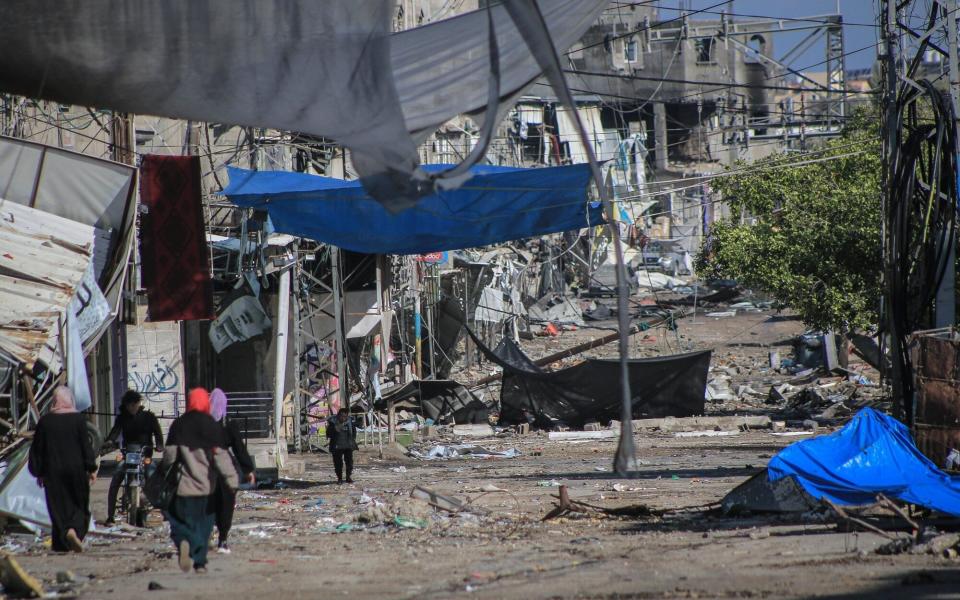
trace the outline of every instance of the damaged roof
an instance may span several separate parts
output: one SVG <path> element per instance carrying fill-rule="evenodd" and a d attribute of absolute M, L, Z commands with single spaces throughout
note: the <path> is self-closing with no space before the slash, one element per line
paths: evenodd
<path fill-rule="evenodd" d="M 93 227 L 12 202 L 0 199 L 0 349 L 32 369 L 39 359 L 54 371 L 59 369 L 60 355 L 57 351 L 60 328 L 68 306 L 92 258 L 95 232 Z"/>

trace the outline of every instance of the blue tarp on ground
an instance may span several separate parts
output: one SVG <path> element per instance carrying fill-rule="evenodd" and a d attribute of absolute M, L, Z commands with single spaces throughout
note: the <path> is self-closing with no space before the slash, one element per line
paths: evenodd
<path fill-rule="evenodd" d="M 473 247 L 582 228 L 603 223 L 602 208 L 589 203 L 587 190 L 591 180 L 589 164 L 531 169 L 485 166 L 472 168 L 474 175 L 460 188 L 425 197 L 414 207 L 393 215 L 369 196 L 358 181 L 348 181 L 299 173 L 228 168 L 230 183 L 222 193 L 236 204 L 268 211 L 276 231 L 316 240 L 357 252 L 388 254 L 416 254 Z M 445 166 L 433 165 L 424 168 L 438 170 Z"/>
<path fill-rule="evenodd" d="M 874 503 L 877 493 L 952 515 L 960 516 L 960 479 L 947 475 L 917 449 L 906 426 L 895 419 L 865 407 L 844 428 L 832 434 L 795 443 L 778 453 L 769 463 L 768 471 L 771 482 L 792 475 L 810 495 L 818 499 L 826 498 L 841 505 L 862 505 Z"/>

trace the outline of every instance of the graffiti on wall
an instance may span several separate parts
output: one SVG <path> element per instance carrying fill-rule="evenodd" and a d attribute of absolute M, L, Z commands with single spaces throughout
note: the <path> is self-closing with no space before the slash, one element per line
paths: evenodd
<path fill-rule="evenodd" d="M 180 383 L 179 377 L 176 371 L 168 365 L 165 356 L 155 361 L 146 362 L 142 366 L 135 363 L 131 365 L 128 371 L 128 387 L 138 392 L 148 398 L 153 395 L 178 391 Z"/>
<path fill-rule="evenodd" d="M 147 408 L 159 416 L 174 417 L 178 415 L 178 407 L 184 393 L 183 385 L 185 381 L 181 347 L 180 324 L 175 322 L 151 322 L 146 319 L 146 306 L 138 306 L 138 325 L 127 325 L 127 383 L 128 387 L 142 394 L 147 402 Z M 170 419 L 161 418 L 161 425 L 164 429 L 169 425 Z"/>

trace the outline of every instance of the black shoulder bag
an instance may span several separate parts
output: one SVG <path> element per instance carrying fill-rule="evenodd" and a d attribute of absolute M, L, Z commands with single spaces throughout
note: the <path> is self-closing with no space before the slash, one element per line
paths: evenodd
<path fill-rule="evenodd" d="M 143 492 L 153 507 L 163 510 L 168 510 L 177 492 L 181 474 L 181 466 L 178 458 L 168 466 L 160 465 L 144 483 Z"/>

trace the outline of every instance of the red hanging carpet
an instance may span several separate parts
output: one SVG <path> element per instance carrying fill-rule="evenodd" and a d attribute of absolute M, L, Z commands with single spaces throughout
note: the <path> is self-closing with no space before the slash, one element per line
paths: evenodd
<path fill-rule="evenodd" d="M 141 218 L 140 234 L 142 269 L 142 283 L 147 290 L 148 302 L 148 317 L 150 321 L 193 320 L 213 318 L 212 286 L 202 207 L 200 161 L 198 156 L 175 156 L 145 155 L 142 160 L 140 170 L 140 182 L 141 202 L 148 210 Z"/>

